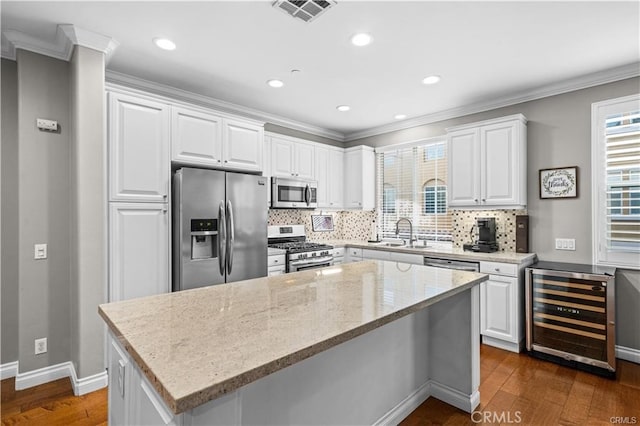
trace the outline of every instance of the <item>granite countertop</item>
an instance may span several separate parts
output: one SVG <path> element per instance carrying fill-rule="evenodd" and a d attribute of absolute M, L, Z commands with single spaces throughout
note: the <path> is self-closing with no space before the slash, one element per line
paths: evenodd
<path fill-rule="evenodd" d="M 449 259 L 475 261 L 481 261 L 500 262 L 517 264 L 530 263 L 537 258 L 535 253 L 527 253 L 505 252 L 499 251 L 491 253 L 486 253 L 466 251 L 458 248 L 437 248 L 433 247 L 425 248 L 395 247 L 384 246 L 377 243 L 369 243 L 365 241 L 353 240 L 330 240 L 321 242 L 338 247 L 344 246 L 376 250 L 392 251 L 404 253 L 418 254 L 428 256 Z"/>
<path fill-rule="evenodd" d="M 474 286 L 487 279 L 488 275 L 381 261 L 364 261 L 355 263 L 207 287 L 131 300 L 100 305 L 99 312 L 115 335 L 174 413 L 184 412 L 274 372 Z"/>

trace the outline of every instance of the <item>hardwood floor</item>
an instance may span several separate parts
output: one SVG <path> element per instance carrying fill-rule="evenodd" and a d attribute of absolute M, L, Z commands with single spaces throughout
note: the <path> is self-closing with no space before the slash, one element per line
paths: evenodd
<path fill-rule="evenodd" d="M 612 380 L 532 358 L 524 354 L 517 354 L 481 345 L 481 403 L 473 416 L 433 398 L 428 399 L 400 424 L 407 426 L 426 425 L 518 424 L 527 425 L 611 425 L 614 421 L 618 424 L 634 424 L 640 424 L 640 365 L 619 360 L 617 378 Z M 69 379 L 63 379 L 21 391 L 14 391 L 14 379 L 6 379 L 1 382 L 1 420 L 3 425 L 107 425 L 107 390 L 103 389 L 80 397 L 74 397 Z"/>

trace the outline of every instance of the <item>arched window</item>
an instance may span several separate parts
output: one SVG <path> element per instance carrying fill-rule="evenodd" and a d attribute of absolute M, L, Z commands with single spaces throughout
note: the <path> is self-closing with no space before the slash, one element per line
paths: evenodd
<path fill-rule="evenodd" d="M 382 205 L 384 213 L 395 213 L 396 209 L 396 189 L 393 185 L 389 184 L 384 184 L 383 193 L 383 205 Z"/>
<path fill-rule="evenodd" d="M 423 187 L 424 199 L 424 214 L 447 214 L 447 209 L 446 201 L 447 197 L 446 186 L 442 180 L 436 179 L 428 180 Z"/>

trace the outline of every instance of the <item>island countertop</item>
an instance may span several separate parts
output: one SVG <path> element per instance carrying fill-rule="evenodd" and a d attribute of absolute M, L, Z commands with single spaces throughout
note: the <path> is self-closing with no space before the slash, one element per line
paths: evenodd
<path fill-rule="evenodd" d="M 466 290 L 487 279 L 488 275 L 383 261 L 366 261 L 277 276 L 268 277 L 101 305 L 99 311 L 114 335 L 120 342 L 174 413 L 182 413 L 265 376 L 374 329 Z"/>

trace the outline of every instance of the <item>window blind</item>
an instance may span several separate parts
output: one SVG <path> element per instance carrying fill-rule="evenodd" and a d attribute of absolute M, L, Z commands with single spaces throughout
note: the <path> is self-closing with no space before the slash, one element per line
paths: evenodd
<path fill-rule="evenodd" d="M 452 241 L 452 217 L 447 208 L 447 171 L 446 140 L 431 141 L 426 143 L 401 146 L 396 149 L 388 148 L 376 154 L 377 171 L 378 215 L 378 230 L 382 237 L 395 237 L 396 223 L 401 217 L 412 220 L 414 236 L 424 240 L 441 241 Z M 409 226 L 404 220 L 399 227 L 401 238 L 409 238 Z"/>

